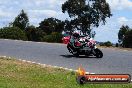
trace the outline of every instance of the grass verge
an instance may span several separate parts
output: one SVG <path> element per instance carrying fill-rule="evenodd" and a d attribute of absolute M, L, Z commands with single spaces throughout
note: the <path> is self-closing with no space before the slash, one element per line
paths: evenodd
<path fill-rule="evenodd" d="M 39 65 L 27 63 L 28 62 L 23 62 L 18 60 L 5 58 L 0 58 L 0 88 L 132 88 L 132 84 L 89 84 L 81 85 L 77 84 L 75 79 L 76 77 L 75 73 L 70 71 L 68 71 L 61 69 L 49 67 L 43 67 Z"/>

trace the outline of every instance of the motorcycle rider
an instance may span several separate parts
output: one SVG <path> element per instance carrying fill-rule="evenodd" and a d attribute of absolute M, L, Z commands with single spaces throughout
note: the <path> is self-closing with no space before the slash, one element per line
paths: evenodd
<path fill-rule="evenodd" d="M 78 48 L 77 47 L 82 45 L 76 44 L 74 44 L 78 42 L 83 43 L 88 42 L 90 38 L 88 34 L 87 36 L 82 34 L 81 31 L 74 31 L 72 34 L 71 39 L 70 37 L 70 41 L 74 47 L 74 48 Z M 77 46 L 76 47 L 76 45 L 77 45 Z"/>
<path fill-rule="evenodd" d="M 79 41 L 80 35 L 81 34 L 77 31 L 74 31 L 76 32 L 73 32 L 72 37 L 71 35 L 70 41 L 74 47 L 75 49 L 76 47 L 75 43 L 78 41 Z"/>
<path fill-rule="evenodd" d="M 67 48 L 69 51 L 69 52 L 73 54 L 73 55 L 78 57 L 80 55 L 84 55 L 88 56 L 93 55 L 97 57 L 98 58 L 102 58 L 103 57 L 103 53 L 101 51 L 101 49 L 100 51 L 97 47 L 96 49 L 95 43 L 96 45 L 95 41 L 91 40 L 93 39 L 89 37 L 91 36 L 85 35 L 82 34 L 81 36 L 81 33 L 77 31 L 74 31 L 70 37 L 70 40 L 68 44 L 67 43 Z"/>
<path fill-rule="evenodd" d="M 77 47 L 75 43 L 79 40 L 79 38 L 80 36 L 78 31 L 74 31 L 70 37 L 70 43 L 68 47 L 67 45 L 67 47 L 69 51 L 70 52 L 74 54 L 75 55 L 77 55 L 77 51 L 78 45 Z M 70 48 L 71 48 L 71 49 L 70 50 Z M 71 51 L 72 50 L 74 51 Z"/>

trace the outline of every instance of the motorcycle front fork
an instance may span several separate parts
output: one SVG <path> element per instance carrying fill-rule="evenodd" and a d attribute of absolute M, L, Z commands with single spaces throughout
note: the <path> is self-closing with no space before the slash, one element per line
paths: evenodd
<path fill-rule="evenodd" d="M 94 48 L 92 50 L 93 55 L 96 55 L 95 49 L 97 49 L 97 47 L 95 45 Z"/>

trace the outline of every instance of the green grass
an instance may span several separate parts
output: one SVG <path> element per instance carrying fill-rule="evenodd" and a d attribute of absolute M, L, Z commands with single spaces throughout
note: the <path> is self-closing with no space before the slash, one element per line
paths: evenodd
<path fill-rule="evenodd" d="M 39 65 L 33 64 L 28 63 L 20 61 L 14 59 L 0 58 L 0 88 L 132 88 L 132 84 L 90 84 L 80 85 L 76 83 L 76 76 L 74 72 L 68 71 L 61 69 L 54 68 L 48 67 L 43 67 Z"/>

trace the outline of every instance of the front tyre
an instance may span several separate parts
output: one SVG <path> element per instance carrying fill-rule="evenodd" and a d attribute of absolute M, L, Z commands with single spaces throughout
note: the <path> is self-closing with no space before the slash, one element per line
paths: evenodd
<path fill-rule="evenodd" d="M 98 58 L 102 58 L 103 56 L 103 54 L 101 50 L 97 48 L 93 51 L 95 51 L 95 56 Z"/>

